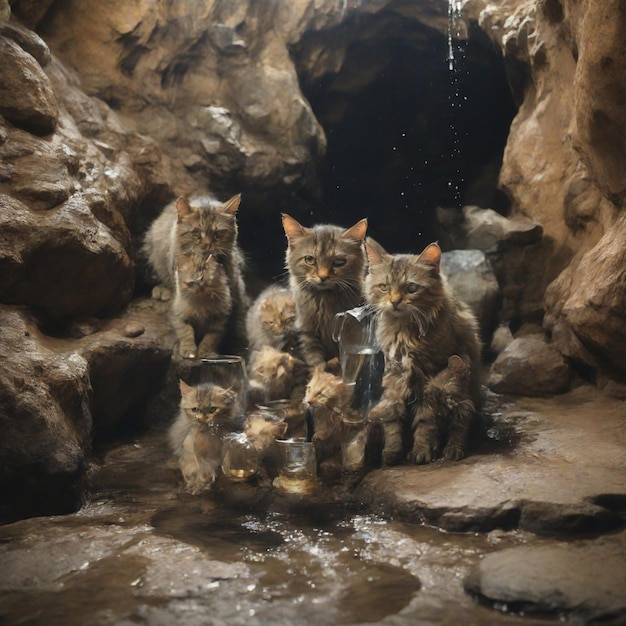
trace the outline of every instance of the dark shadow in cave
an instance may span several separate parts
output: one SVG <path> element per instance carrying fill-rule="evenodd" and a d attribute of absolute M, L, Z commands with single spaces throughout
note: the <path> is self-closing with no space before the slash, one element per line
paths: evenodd
<path fill-rule="evenodd" d="M 334 31 L 310 32 L 293 52 L 303 91 L 326 133 L 328 144 L 326 157 L 319 169 L 324 201 L 317 209 L 292 213 L 305 224 L 332 222 L 347 226 L 365 216 L 369 218 L 369 233 L 391 252 L 418 252 L 435 238 L 433 223 L 436 206 L 457 207 L 472 203 L 507 213 L 507 200 L 495 187 L 510 126 L 516 111 L 501 56 L 477 25 L 470 26 L 468 41 L 455 43 L 455 69 L 450 71 L 446 36 L 416 21 L 389 11 L 371 15 L 360 15 L 345 22 Z M 316 59 L 338 47 L 348 42 L 340 72 L 311 71 Z"/>

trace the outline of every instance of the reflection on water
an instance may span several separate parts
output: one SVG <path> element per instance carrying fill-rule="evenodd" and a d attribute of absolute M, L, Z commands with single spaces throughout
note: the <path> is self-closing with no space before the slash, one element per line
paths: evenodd
<path fill-rule="evenodd" d="M 74 516 L 26 520 L 0 528 L 0 624 L 63 626 L 154 624 L 379 624 L 471 624 L 536 625 L 550 622 L 501 614 L 476 604 L 462 589 L 462 580 L 468 569 L 489 551 L 529 540 L 520 533 L 493 532 L 487 535 L 452 535 L 431 528 L 382 519 L 374 515 L 350 512 L 344 507 L 314 509 L 306 513 L 236 512 L 207 498 L 194 497 L 177 492 L 176 471 L 168 466 L 168 453 L 162 433 L 138 443 L 120 446 L 104 455 L 102 467 L 94 473 L 94 501 Z"/>

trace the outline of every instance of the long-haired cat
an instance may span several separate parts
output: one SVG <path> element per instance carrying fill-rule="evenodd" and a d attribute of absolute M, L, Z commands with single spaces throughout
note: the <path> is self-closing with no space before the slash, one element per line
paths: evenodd
<path fill-rule="evenodd" d="M 407 379 L 414 388 L 400 393 L 406 397 L 419 394 L 415 406 L 405 408 L 403 419 L 412 419 L 406 413 L 416 408 L 422 400 L 420 387 L 447 367 L 449 356 L 458 355 L 467 370 L 463 394 L 478 409 L 482 403 L 479 374 L 481 347 L 475 318 L 466 305 L 455 298 L 440 270 L 441 251 L 437 243 L 429 244 L 419 255 L 400 254 L 391 256 L 379 248 L 368 247 L 369 272 L 365 282 L 365 294 L 367 303 L 375 308 L 377 315 L 377 335 L 387 363 L 401 361 L 408 372 Z M 438 450 L 434 433 L 425 433 L 419 421 L 415 426 L 412 457 L 417 462 L 424 462 L 429 455 L 421 452 L 426 448 Z M 403 456 L 395 437 L 391 442 L 386 439 L 384 458 L 391 459 Z M 454 424 L 447 438 L 454 439 Z M 459 458 L 459 449 L 453 456 Z M 383 399 L 389 392 L 385 389 Z M 374 416 L 382 411 L 377 409 Z"/>
<path fill-rule="evenodd" d="M 175 295 L 171 309 L 171 321 L 178 340 L 178 352 L 184 358 L 206 357 L 218 353 L 232 307 L 232 299 L 228 281 L 224 268 L 212 254 L 207 257 L 197 254 L 176 255 Z"/>
<path fill-rule="evenodd" d="M 209 383 L 202 383 L 196 386 L 190 386 L 180 380 L 181 399 L 179 413 L 170 427 L 168 435 L 171 448 L 178 461 L 179 468 L 183 476 L 185 489 L 194 495 L 209 489 L 216 479 L 220 463 L 220 439 L 222 434 L 234 430 L 234 411 L 236 404 L 236 395 L 232 390 Z"/>
<path fill-rule="evenodd" d="M 267 346 L 283 352 L 293 352 L 297 350 L 296 319 L 296 306 L 295 301 L 289 289 L 280 285 L 271 285 L 260 293 L 249 309 L 246 318 L 246 327 L 249 346 L 250 350 L 260 350 Z"/>
<path fill-rule="evenodd" d="M 341 457 L 341 439 L 343 420 L 357 421 L 350 415 L 354 410 L 351 406 L 353 395 L 353 386 L 343 382 L 341 378 L 325 370 L 323 365 L 315 367 L 307 384 L 303 403 L 311 407 L 313 412 L 313 433 L 312 440 L 315 446 L 320 478 L 327 483 L 340 478 L 342 468 Z"/>
<path fill-rule="evenodd" d="M 409 454 L 409 460 L 416 463 L 427 463 L 440 456 L 445 460 L 458 460 L 464 457 L 471 423 L 475 413 L 474 403 L 469 397 L 470 367 L 457 355 L 451 355 L 448 360 L 448 366 L 438 374 L 429 380 L 424 388 L 421 402 L 417 407 L 413 420 L 414 441 L 412 450 Z"/>
<path fill-rule="evenodd" d="M 262 349 L 253 351 L 250 355 L 248 366 L 248 397 L 250 402 L 258 404 L 265 402 L 284 399 L 291 399 L 294 404 L 301 401 L 303 396 L 308 374 L 308 368 L 302 360 L 287 352 L 281 351 L 266 345 Z"/>
<path fill-rule="evenodd" d="M 239 194 L 222 203 L 211 196 L 195 196 L 188 200 L 182 197 L 167 205 L 159 217 L 152 223 L 145 236 L 143 251 L 161 283 L 153 289 L 153 297 L 168 300 L 175 285 L 176 257 L 181 254 L 186 255 L 214 256 L 224 268 L 231 294 L 232 306 L 227 333 L 233 343 L 232 351 L 245 346 L 245 316 L 249 303 L 243 278 L 243 256 L 237 244 L 238 230 L 236 215 L 242 198 Z"/>
<path fill-rule="evenodd" d="M 307 229 L 289 215 L 283 214 L 282 221 L 288 244 L 286 255 L 286 265 L 289 275 L 289 285 L 296 304 L 296 325 L 300 336 L 302 355 L 309 366 L 314 367 L 338 357 L 338 348 L 332 337 L 333 320 L 336 313 L 356 307 L 363 302 L 362 288 L 366 264 L 364 244 L 368 221 L 364 218 L 348 229 L 332 225 L 317 225 Z"/>
<path fill-rule="evenodd" d="M 252 413 L 245 421 L 243 426 L 244 432 L 255 448 L 259 457 L 261 469 L 262 473 L 267 475 L 269 478 L 273 478 L 277 475 L 281 460 L 280 453 L 276 440 L 285 438 L 288 429 L 288 425 L 285 419 L 275 419 L 262 413 Z"/>

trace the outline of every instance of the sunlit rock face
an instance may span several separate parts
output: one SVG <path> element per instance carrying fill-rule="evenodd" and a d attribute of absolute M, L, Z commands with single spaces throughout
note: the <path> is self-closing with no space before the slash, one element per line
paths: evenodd
<path fill-rule="evenodd" d="M 626 12 L 617 0 L 605 2 L 558 0 L 525 1 L 511 0 L 502 3 L 472 2 L 480 24 L 502 48 L 520 106 L 518 114 L 512 124 L 499 181 L 511 198 L 513 212 L 526 214 L 543 225 L 544 247 L 548 247 L 543 270 L 528 279 L 537 281 L 543 292 L 547 286 L 544 323 L 557 349 L 580 364 L 589 365 L 602 376 L 621 379 L 626 371 L 625 357 L 626 337 L 620 320 L 626 307 L 626 290 L 623 277 L 625 236 L 624 219 L 626 120 L 623 104 L 623 86 L 626 74 L 623 45 L 626 28 Z"/>

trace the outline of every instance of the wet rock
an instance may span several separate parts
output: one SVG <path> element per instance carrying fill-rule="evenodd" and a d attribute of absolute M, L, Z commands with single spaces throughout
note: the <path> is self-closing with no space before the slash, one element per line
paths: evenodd
<path fill-rule="evenodd" d="M 423 466 L 403 466 L 374 471 L 365 477 L 359 488 L 359 496 L 379 511 L 409 521 L 431 524 L 450 531 L 488 531 L 498 528 L 517 528 L 552 535 L 599 532 L 613 529 L 621 523 L 619 514 L 626 491 L 626 473 L 622 441 L 625 434 L 622 401 L 596 395 L 591 388 L 581 388 L 559 398 L 558 406 L 548 399 L 523 399 L 514 410 L 505 408 L 488 432 L 490 439 L 458 463 L 438 462 Z M 552 402 L 552 410 L 544 410 Z"/>
<path fill-rule="evenodd" d="M 33 212 L 20 202 L 6 196 L 0 199 L 8 210 L 0 212 L 0 273 L 0 294 L 5 303 L 24 304 L 39 308 L 52 317 L 59 318 L 75 315 L 91 315 L 118 309 L 129 301 L 133 285 L 133 264 L 126 250 L 115 237 L 113 232 L 95 217 L 90 208 L 89 199 L 82 194 L 74 196 L 55 210 L 42 213 Z"/>
<path fill-rule="evenodd" d="M 448 252 L 444 252 L 442 256 L 442 268 L 454 293 L 459 299 L 468 304 L 479 322 L 481 338 L 484 342 L 489 342 L 494 326 L 499 296 L 499 285 L 487 259 L 484 253 L 479 250 L 454 250 Z"/>
<path fill-rule="evenodd" d="M 490 389 L 498 393 L 503 393 L 525 395 L 538 395 L 557 394 L 566 391 L 570 383 L 571 377 L 571 367 L 559 351 L 553 346 L 546 343 L 540 335 L 515 338 L 497 357 L 491 368 L 487 384 Z"/>
<path fill-rule="evenodd" d="M 623 272 L 626 265 L 626 214 L 622 214 L 612 229 L 607 232 L 594 247 L 564 271 L 546 290 L 546 314 L 543 325 L 552 333 L 553 344 L 568 357 L 592 365 L 614 380 L 622 380 L 626 372 L 626 333 L 623 322 L 623 314 L 626 309 L 626 286 L 623 279 Z"/>
<path fill-rule="evenodd" d="M 0 114 L 17 126 L 38 135 L 45 135 L 54 131 L 58 117 L 58 106 L 52 85 L 38 62 L 19 45 L 10 39 L 0 36 L 0 65 L 3 69 L 3 79 L 0 85 Z"/>
<path fill-rule="evenodd" d="M 87 334 L 76 335 L 71 324 L 65 333 L 61 327 L 54 336 L 42 332 L 42 321 L 22 308 L 0 306 L 0 357 L 4 365 L 0 374 L 0 401 L 3 409 L 0 445 L 0 488 L 3 494 L 0 510 L 0 519 L 69 512 L 83 503 L 87 461 L 93 439 L 111 434 L 116 428 L 145 425 L 143 421 L 154 417 L 146 415 L 146 406 L 158 393 L 164 382 L 170 360 L 172 341 L 167 312 L 151 301 L 136 301 L 122 317 L 104 321 Z M 125 328 L 143 326 L 146 331 L 132 340 L 126 337 Z"/>
<path fill-rule="evenodd" d="M 494 331 L 490 347 L 495 354 L 498 354 L 504 350 L 514 339 L 508 324 L 502 324 Z"/>
<path fill-rule="evenodd" d="M 46 43 L 34 32 L 16 22 L 0 22 L 0 37 L 9 38 L 19 45 L 22 49 L 33 57 L 43 69 L 47 66 L 51 59 L 51 53 Z"/>
<path fill-rule="evenodd" d="M 613 536 L 565 544 L 554 544 L 539 546 L 525 546 L 506 549 L 486 556 L 465 578 L 464 585 L 466 591 L 505 611 L 536 613 L 557 617 L 564 616 L 577 622 L 617 625 L 626 622 L 626 571 L 624 564 L 626 557 L 626 533 L 622 532 Z"/>
<path fill-rule="evenodd" d="M 448 248 L 474 249 L 486 252 L 516 246 L 522 246 L 537 243 L 542 239 L 543 229 L 539 223 L 523 216 L 516 216 L 512 218 L 505 217 L 493 210 L 476 206 L 463 206 L 461 213 L 456 209 L 437 208 L 437 219 L 441 229 L 442 243 Z"/>
<path fill-rule="evenodd" d="M 56 352 L 47 345 L 34 317 L 22 309 L 0 306 L 0 387 L 1 421 L 0 456 L 0 519 L 4 520 L 33 515 L 66 513 L 83 504 L 85 493 L 85 461 L 91 445 L 91 413 L 89 407 L 91 392 L 88 363 L 84 358 L 74 352 Z"/>
<path fill-rule="evenodd" d="M 124 329 L 124 333 L 126 337 L 131 338 L 139 337 L 141 335 L 145 332 L 145 327 L 141 324 L 137 322 L 128 323 Z"/>

